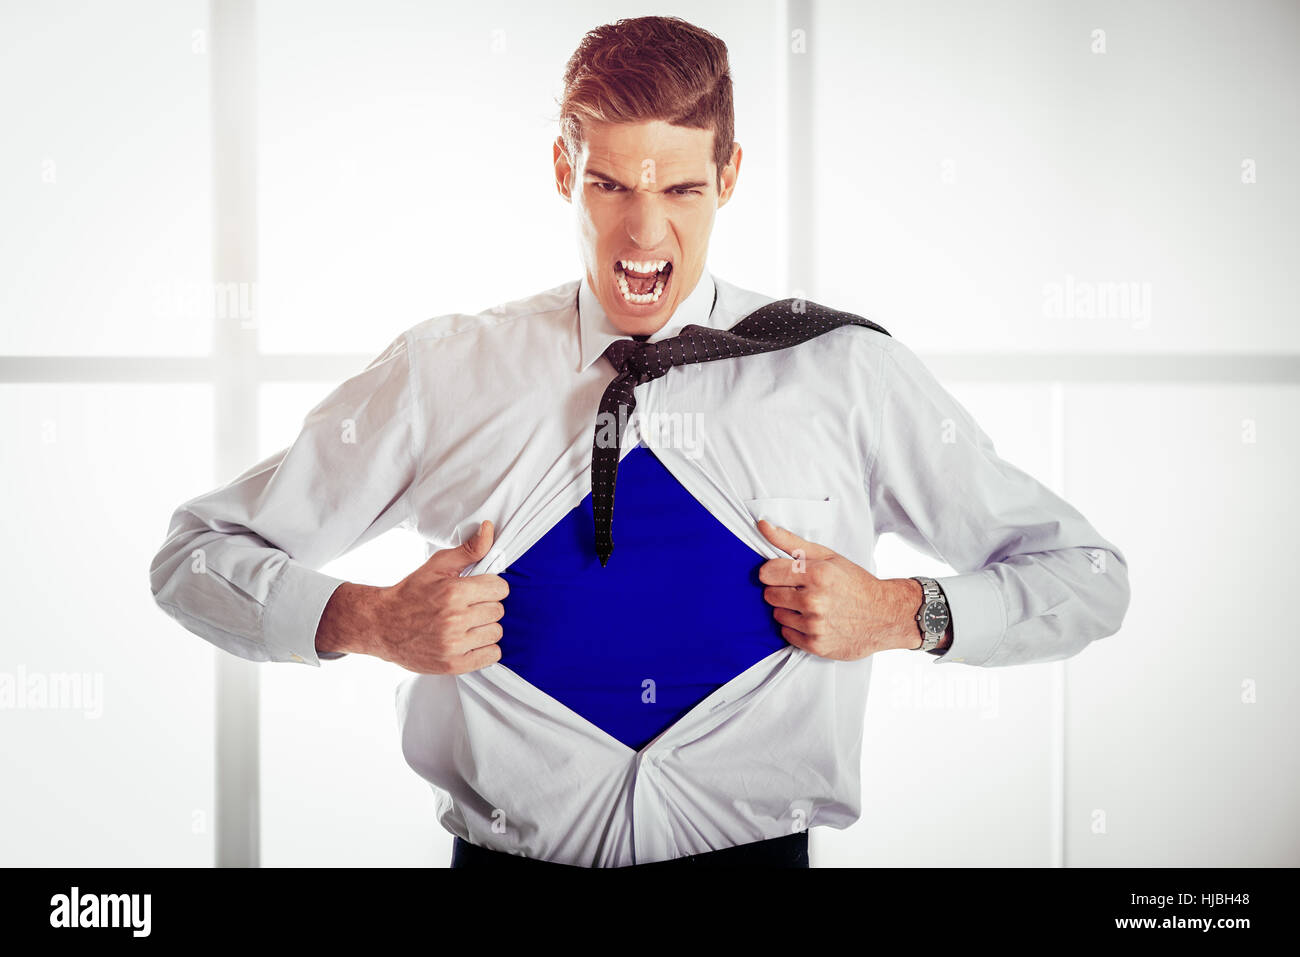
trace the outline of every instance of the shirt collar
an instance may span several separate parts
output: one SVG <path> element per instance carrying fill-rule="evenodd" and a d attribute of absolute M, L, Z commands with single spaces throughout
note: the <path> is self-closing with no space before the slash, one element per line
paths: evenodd
<path fill-rule="evenodd" d="M 612 324 L 585 277 L 580 284 L 578 299 L 579 325 L 579 372 L 584 371 L 599 358 L 614 340 L 632 338 Z M 676 335 L 684 325 L 691 324 L 712 327 L 712 320 L 721 318 L 720 312 L 715 307 L 717 288 L 709 269 L 705 267 L 693 291 L 676 309 L 664 326 L 649 337 L 647 342 L 656 342 Z"/>

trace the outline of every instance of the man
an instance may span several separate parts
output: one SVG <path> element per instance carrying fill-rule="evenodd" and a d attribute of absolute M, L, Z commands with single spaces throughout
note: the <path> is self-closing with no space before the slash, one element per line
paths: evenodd
<path fill-rule="evenodd" d="M 585 278 L 473 316 L 445 315 L 417 324 L 310 412 L 295 443 L 222 488 L 181 505 L 151 571 L 156 601 L 190 630 L 245 659 L 311 663 L 352 653 L 380 656 L 416 673 L 397 692 L 405 759 L 436 789 L 440 822 L 457 836 L 452 866 L 735 864 L 807 867 L 807 828 L 848 826 L 859 817 L 862 722 L 874 652 L 925 648 L 940 663 L 998 666 L 1064 658 L 1118 629 L 1130 598 L 1124 556 L 1057 495 L 997 456 L 988 437 L 905 346 L 873 323 L 797 300 L 776 300 L 713 278 L 705 263 L 715 213 L 734 196 L 740 168 L 725 44 L 677 18 L 645 17 L 592 30 L 570 60 L 553 159 L 557 191 L 574 209 Z M 393 587 L 347 584 L 314 569 L 397 525 L 415 529 L 438 551 Z M 879 580 L 872 572 L 875 540 L 890 530 L 958 571 L 948 578 Z"/>

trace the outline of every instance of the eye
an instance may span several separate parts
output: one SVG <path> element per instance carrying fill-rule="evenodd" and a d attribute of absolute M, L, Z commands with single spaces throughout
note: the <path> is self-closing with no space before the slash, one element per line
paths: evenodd
<path fill-rule="evenodd" d="M 611 192 L 616 191 L 622 188 L 620 186 L 606 182 L 599 181 L 592 184 L 602 191 Z"/>
<path fill-rule="evenodd" d="M 673 190 L 674 194 L 679 196 L 694 195 L 699 195 L 699 190 L 684 188 L 677 188 Z"/>

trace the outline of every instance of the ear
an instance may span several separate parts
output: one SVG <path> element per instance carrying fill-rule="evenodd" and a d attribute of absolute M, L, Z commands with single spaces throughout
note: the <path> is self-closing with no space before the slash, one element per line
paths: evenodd
<path fill-rule="evenodd" d="M 723 168 L 721 177 L 722 183 L 722 188 L 719 194 L 718 209 L 728 202 L 736 187 L 742 156 L 742 149 L 738 142 L 733 141 L 733 149 L 731 157 L 727 165 Z"/>
<path fill-rule="evenodd" d="M 568 202 L 572 201 L 571 193 L 573 169 L 570 163 L 562 136 L 557 136 L 553 146 L 553 161 L 557 190 L 562 197 Z"/>

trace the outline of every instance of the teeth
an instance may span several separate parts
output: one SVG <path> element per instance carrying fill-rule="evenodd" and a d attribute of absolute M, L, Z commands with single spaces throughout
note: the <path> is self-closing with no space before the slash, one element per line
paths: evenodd
<path fill-rule="evenodd" d="M 643 275 L 662 271 L 668 263 L 668 260 L 650 261 L 643 262 L 620 260 L 619 263 L 623 270 L 641 274 Z"/>
<path fill-rule="evenodd" d="M 640 295 L 631 293 L 627 282 L 624 276 L 620 274 L 617 278 L 620 291 L 625 301 L 635 304 L 650 304 L 658 301 L 665 287 L 665 283 L 663 279 L 657 281 L 652 293 Z"/>
<path fill-rule="evenodd" d="M 645 275 L 661 272 L 670 262 L 666 260 L 650 261 L 640 261 L 618 260 L 620 270 L 616 272 L 617 283 L 624 300 L 633 304 L 650 304 L 659 301 L 666 284 L 662 278 L 657 281 L 651 293 L 639 295 L 631 293 L 624 273 L 630 272 Z"/>

